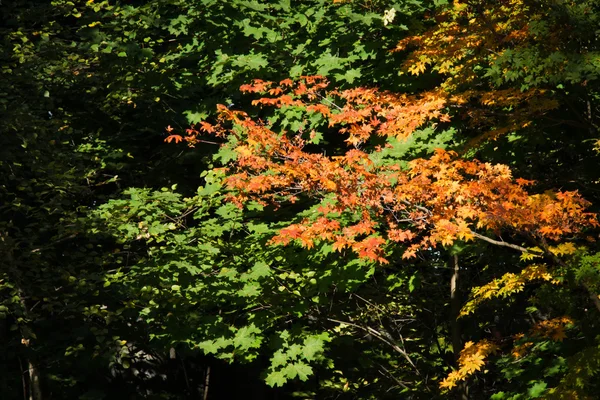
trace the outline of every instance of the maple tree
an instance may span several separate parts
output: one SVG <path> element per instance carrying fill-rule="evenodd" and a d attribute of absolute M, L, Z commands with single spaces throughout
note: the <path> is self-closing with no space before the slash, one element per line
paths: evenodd
<path fill-rule="evenodd" d="M 529 195 L 524 188 L 533 182 L 513 178 L 508 167 L 458 159 L 454 153 L 440 150 L 429 159 L 412 160 L 405 170 L 397 165 L 377 165 L 369 157 L 381 151 L 381 146 L 369 153 L 359 149 L 372 135 L 406 136 L 428 120 L 448 118 L 440 112 L 441 104 L 430 100 L 427 95 L 410 98 L 369 90 L 355 89 L 334 94 L 346 101 L 342 108 L 331 102 L 306 103 L 299 99 L 304 96 L 310 100 L 328 98 L 318 93 L 328 85 L 321 77 L 305 77 L 287 94 L 255 100 L 254 104 L 303 107 L 307 112 L 317 112 L 327 117 L 330 126 L 345 125 L 338 131 L 349 136 L 346 140 L 352 147 L 343 155 L 329 157 L 304 151 L 305 141 L 299 133 L 292 136 L 276 133 L 260 122 L 256 122 L 243 113 L 220 105 L 220 120 L 242 128 L 241 132 L 229 131 L 236 139 L 236 161 L 228 170 L 224 184 L 235 191 L 230 200 L 239 205 L 249 200 L 258 200 L 264 204 L 296 201 L 299 195 L 312 196 L 327 200 L 312 219 L 283 229 L 273 242 L 286 244 L 296 239 L 309 248 L 316 239 L 333 241 L 335 249 L 351 248 L 364 257 L 383 262 L 381 246 L 387 241 L 375 234 L 383 224 L 382 232 L 389 241 L 410 243 L 402 258 L 414 257 L 417 250 L 441 245 L 450 245 L 457 240 L 471 240 L 476 237 L 493 243 L 496 241 L 476 232 L 477 229 L 498 232 L 507 227 L 533 238 L 557 240 L 568 234 L 578 233 L 584 226 L 597 226 L 596 215 L 584 211 L 588 203 L 575 192 L 563 192 Z M 221 122 L 215 126 L 203 121 L 198 130 L 190 129 L 185 140 L 193 146 L 199 131 L 222 136 L 228 132 Z M 280 93 L 284 90 L 281 86 L 270 89 L 271 82 L 256 81 L 253 85 L 243 85 L 241 91 Z M 331 215 L 354 213 L 360 216 L 360 223 L 342 227 Z M 292 86 L 292 81 L 281 81 L 282 86 Z"/>
<path fill-rule="evenodd" d="M 600 9 L 598 0 L 455 0 L 308 0 L 303 2 L 248 0 L 153 0 L 142 2 L 55 0 L 45 5 L 28 0 L 16 0 L 2 5 L 0 89 L 0 216 L 0 336 L 2 340 L 0 390 L 2 399 L 79 398 L 89 400 L 136 398 L 370 399 L 523 398 L 597 398 L 600 367 L 600 258 L 596 216 L 599 204 L 600 44 L 597 33 Z"/>
<path fill-rule="evenodd" d="M 394 51 L 407 51 L 408 55 L 401 68 L 406 74 L 419 75 L 430 69 L 443 77 L 439 86 L 440 90 L 467 120 L 471 128 L 477 131 L 476 141 L 487 140 L 546 121 L 555 123 L 554 119 L 548 115 L 549 111 L 557 109 L 566 96 L 555 89 L 563 88 L 562 81 L 585 86 L 588 80 L 597 78 L 598 70 L 594 64 L 595 50 L 586 47 L 584 38 L 577 42 L 565 43 L 566 36 L 574 26 L 565 22 L 565 13 L 573 25 L 581 14 L 591 13 L 595 6 L 590 1 L 558 3 L 543 1 L 510 0 L 495 2 L 454 1 L 431 16 L 436 22 L 432 28 L 421 34 L 409 36 L 398 43 Z M 592 115 L 588 115 L 586 119 L 579 122 L 563 121 L 579 127 L 594 123 Z"/>
<path fill-rule="evenodd" d="M 561 240 L 598 225 L 597 216 L 584 210 L 590 205 L 575 192 L 549 192 L 531 195 L 525 188 L 534 182 L 513 177 L 508 166 L 461 159 L 455 153 L 439 150 L 428 159 L 414 159 L 405 166 L 373 162 L 385 146 L 369 146 L 372 137 L 383 136 L 406 138 L 427 121 L 447 121 L 449 116 L 441 111 L 446 101 L 428 93 L 414 96 L 396 95 L 371 89 L 359 89 L 325 92 L 328 83 L 322 76 L 300 77 L 297 82 L 287 79 L 278 84 L 257 80 L 240 88 L 244 92 L 271 95 L 253 101 L 253 105 L 300 108 L 308 114 L 319 113 L 346 138 L 349 149 L 340 155 L 329 156 L 307 151 L 306 144 L 314 134 L 275 132 L 266 124 L 251 118 L 245 113 L 220 106 L 216 124 L 203 122 L 196 128 L 188 129 L 185 137 L 176 135 L 166 139 L 185 140 L 193 147 L 202 134 L 211 134 L 225 138 L 235 153 L 234 160 L 225 166 L 223 184 L 231 190 L 228 200 L 240 207 L 251 200 L 278 208 L 287 202 L 296 203 L 300 197 L 317 198 L 322 204 L 306 219 L 282 228 L 270 243 L 288 245 L 292 240 L 309 249 L 321 241 L 332 243 L 334 250 L 340 252 L 350 249 L 360 257 L 387 265 L 386 246 L 399 243 L 404 249 L 402 258 L 409 259 L 440 245 L 447 247 L 458 241 L 466 242 L 477 239 L 523 252 L 522 259 L 574 253 L 574 246 L 567 241 L 549 249 L 547 242 Z M 518 293 L 528 281 L 542 280 L 558 283 L 556 276 L 549 273 L 549 267 L 543 264 L 528 266 L 517 275 L 512 273 L 474 290 L 473 298 L 463 308 L 462 314 L 467 315 L 483 300 Z M 475 344 L 468 342 L 458 358 L 459 368 L 440 383 L 442 388 L 450 388 L 482 368 L 486 356 L 497 351 L 499 346 L 485 340 Z M 559 341 L 565 337 L 562 326 L 573 321 L 566 317 L 550 321 L 543 321 L 532 328 L 533 336 L 547 336 Z M 523 237 L 538 247 L 529 249 L 488 235 L 508 231 Z M 355 215 L 352 223 L 339 221 L 343 214 Z M 600 306 L 597 293 L 590 291 L 595 306 Z M 512 352 L 521 353 L 527 343 Z"/>

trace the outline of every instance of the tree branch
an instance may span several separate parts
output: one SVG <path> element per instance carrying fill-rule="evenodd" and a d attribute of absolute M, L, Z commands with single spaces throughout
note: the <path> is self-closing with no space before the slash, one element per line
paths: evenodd
<path fill-rule="evenodd" d="M 331 318 L 327 318 L 328 321 L 334 322 L 340 324 L 344 324 L 349 325 L 362 330 L 370 334 L 391 347 L 397 352 L 401 354 L 415 370 L 419 376 L 420 374 L 418 369 L 411 359 L 407 353 L 391 340 L 387 338 L 378 331 L 370 327 L 356 324 L 349 322 L 337 320 Z"/>
<path fill-rule="evenodd" d="M 489 243 L 500 246 L 511 248 L 518 251 L 525 253 L 531 253 L 531 251 L 521 246 L 520 246 L 502 241 L 495 240 L 483 235 L 477 233 L 471 230 L 470 233 L 474 236 Z"/>
<path fill-rule="evenodd" d="M 564 267 L 567 267 L 566 263 L 559 258 L 553 253 L 549 249 L 548 245 L 544 238 L 541 237 L 540 246 L 549 257 L 556 263 Z M 600 311 L 600 300 L 597 293 L 586 283 L 582 281 L 582 285 L 588 293 L 590 299 L 591 299 L 598 311 Z"/>

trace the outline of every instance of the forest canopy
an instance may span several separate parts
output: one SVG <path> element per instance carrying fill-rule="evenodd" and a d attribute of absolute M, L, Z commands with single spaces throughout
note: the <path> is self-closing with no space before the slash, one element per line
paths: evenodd
<path fill-rule="evenodd" d="M 0 398 L 9 400 L 208 399 L 594 399 L 600 391 L 600 256 L 598 212 L 600 208 L 600 5 L 597 1 L 535 0 L 306 0 L 156 0 L 142 1 L 94 0 L 17 0 L 0 4 Z"/>

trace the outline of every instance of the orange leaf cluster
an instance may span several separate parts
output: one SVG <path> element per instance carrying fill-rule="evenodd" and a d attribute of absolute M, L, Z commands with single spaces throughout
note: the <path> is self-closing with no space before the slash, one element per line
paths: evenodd
<path fill-rule="evenodd" d="M 329 83 L 323 76 L 303 76 L 296 83 L 288 79 L 281 81 L 278 86 L 273 82 L 254 80 L 252 84 L 247 84 L 240 87 L 241 92 L 268 94 L 272 97 L 264 97 L 253 101 L 252 105 L 262 105 L 279 107 L 294 106 L 303 108 L 307 111 L 322 114 L 329 122 L 330 126 L 342 125 L 339 131 L 348 135 L 347 143 L 357 146 L 367 141 L 373 134 L 384 136 L 407 137 L 428 121 L 437 120 L 444 122 L 449 121 L 450 116 L 442 111 L 447 102 L 447 97 L 443 91 L 430 91 L 415 95 L 400 94 L 369 88 L 357 88 L 340 91 L 334 90 L 329 92 L 325 91 Z M 333 101 L 339 101 L 344 105 L 338 105 Z"/>
<path fill-rule="evenodd" d="M 574 321 L 569 317 L 564 316 L 547 320 L 541 321 L 532 327 L 531 331 L 531 335 L 535 337 L 542 338 L 548 338 L 555 341 L 561 341 L 566 338 L 565 329 L 568 325 L 573 325 Z"/>
<path fill-rule="evenodd" d="M 458 159 L 454 153 L 438 150 L 431 158 L 413 160 L 405 171 L 396 165 L 386 166 L 373 164 L 369 154 L 356 148 L 351 149 L 341 156 L 330 157 L 305 151 L 301 135 L 278 134 L 263 124 L 249 118 L 247 114 L 219 106 L 220 116 L 217 125 L 202 125 L 205 132 L 211 131 L 218 135 L 232 134 L 237 136 L 237 159 L 230 166 L 224 184 L 233 191 L 229 199 L 240 206 L 248 200 L 277 204 L 286 201 L 296 201 L 299 195 L 328 200 L 328 205 L 323 207 L 310 219 L 282 230 L 272 242 L 286 244 L 295 239 L 310 248 L 316 239 L 333 242 L 336 250 L 353 249 L 359 256 L 384 263 L 383 247 L 388 241 L 405 243 L 404 258 L 414 257 L 419 250 L 482 237 L 476 230 L 498 231 L 508 228 L 520 233 L 550 239 L 558 239 L 564 235 L 579 232 L 582 227 L 596 225 L 595 215 L 584 212 L 587 203 L 575 191 L 529 195 L 525 188 L 531 182 L 513 178 L 507 166 Z M 350 91 L 343 95 L 352 108 L 331 115 L 335 123 L 341 123 L 341 133 L 354 132 L 350 135 L 361 142 L 369 138 L 357 132 L 373 115 L 398 118 L 398 114 L 387 114 L 380 102 L 386 97 L 372 90 L 364 90 L 365 99 L 361 99 L 358 91 Z M 289 81 L 280 82 L 280 86 L 293 90 L 292 102 L 308 109 L 310 105 L 299 99 L 302 95 L 315 99 L 327 83 L 322 77 L 304 77 L 295 85 Z M 342 227 L 332 215 L 347 213 L 360 216 L 362 222 Z M 272 90 L 271 82 L 256 81 L 242 88 L 248 92 Z M 398 134 L 393 121 L 386 120 L 376 126 L 387 124 L 383 131 L 372 131 L 368 134 Z M 224 122 L 236 124 L 237 130 L 226 129 Z M 284 104 L 280 97 L 275 98 L 277 107 Z"/>
<path fill-rule="evenodd" d="M 537 339 L 548 339 L 561 342 L 567 337 L 565 330 L 574 324 L 574 322 L 570 317 L 564 316 L 538 322 L 530 330 L 529 337 Z M 514 358 L 520 358 L 524 356 L 529 348 L 533 346 L 534 342 L 527 340 L 514 346 L 511 352 Z M 521 340 L 526 336 L 522 333 L 514 336 L 515 341 Z"/>
<path fill-rule="evenodd" d="M 479 140 L 488 139 L 529 126 L 534 119 L 558 107 L 558 102 L 550 97 L 548 91 L 532 88 L 523 91 L 518 88 L 499 89 L 491 82 L 484 83 L 486 79 L 479 72 L 494 64 L 503 54 L 532 45 L 548 47 L 548 51 L 557 51 L 559 38 L 556 33 L 551 34 L 541 42 L 532 28 L 532 22 L 545 18 L 538 4 L 534 10 L 532 3 L 521 0 L 508 0 L 477 3 L 456 1 L 441 10 L 435 17 L 436 21 L 433 28 L 420 35 L 409 36 L 398 43 L 395 51 L 409 51 L 402 67 L 404 71 L 414 75 L 422 74 L 429 68 L 445 77 L 439 88 L 450 94 L 452 104 L 462 110 L 471 127 L 489 129 Z M 502 110 L 510 106 L 510 117 Z"/>

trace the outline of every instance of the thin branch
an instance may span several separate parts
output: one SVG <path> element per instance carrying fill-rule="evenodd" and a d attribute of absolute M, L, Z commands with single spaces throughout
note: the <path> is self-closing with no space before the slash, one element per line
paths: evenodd
<path fill-rule="evenodd" d="M 420 372 L 407 353 L 391 340 L 387 338 L 378 331 L 372 328 L 367 326 L 363 326 L 349 322 L 337 320 L 331 318 L 327 318 L 328 321 L 334 322 L 340 324 L 344 324 L 349 325 L 362 330 L 372 335 L 381 341 L 385 343 L 391 347 L 397 352 L 401 354 L 415 370 L 419 376 Z"/>
<path fill-rule="evenodd" d="M 406 384 L 397 378 L 387 369 L 381 364 L 377 362 L 375 362 L 385 373 L 384 375 L 383 373 L 381 374 L 385 376 L 387 373 L 387 376 L 394 380 L 397 384 L 406 389 L 409 389 L 407 385 L 406 387 Z M 379 372 L 381 373 L 382 371 L 380 370 Z"/>
<path fill-rule="evenodd" d="M 343 111 L 343 109 L 339 106 L 327 98 L 316 92 L 314 93 L 323 100 L 327 102 L 331 105 L 337 108 L 338 110 Z"/>
<path fill-rule="evenodd" d="M 521 246 L 520 246 L 502 241 L 495 240 L 483 235 L 477 233 L 471 230 L 470 233 L 474 236 L 489 243 L 500 246 L 511 248 L 518 251 L 525 253 L 531 253 L 531 251 Z"/>
<path fill-rule="evenodd" d="M 472 231 L 470 231 L 474 236 L 489 243 L 500 246 L 511 248 L 524 253 L 532 253 L 531 251 L 523 247 L 502 241 L 498 241 L 477 233 Z M 555 263 L 564 267 L 567 267 L 566 263 L 560 259 L 554 254 L 550 251 L 548 246 L 543 237 L 539 244 L 542 249 L 544 254 L 552 259 Z M 594 304 L 596 308 L 600 311 L 600 299 L 596 293 L 585 283 L 581 283 L 588 293 L 590 298 Z"/>
<path fill-rule="evenodd" d="M 210 366 L 209 365 L 206 370 L 204 385 L 203 390 L 203 400 L 207 400 L 208 398 L 208 393 L 211 370 Z"/>
<path fill-rule="evenodd" d="M 213 142 L 215 141 L 210 141 L 202 139 L 195 139 L 198 141 L 196 142 L 203 143 L 217 145 L 221 145 L 224 143 Z"/>
<path fill-rule="evenodd" d="M 410 202 L 406 200 L 402 200 L 402 204 L 403 203 L 411 207 L 413 207 L 428 214 L 429 215 L 433 215 L 432 211 L 428 209 L 425 207 L 410 203 Z"/>
<path fill-rule="evenodd" d="M 44 246 L 31 250 L 31 253 L 35 253 L 50 248 L 55 245 L 62 242 L 75 238 L 77 235 L 77 233 L 76 233 L 60 239 L 59 239 L 45 246 Z"/>
<path fill-rule="evenodd" d="M 186 382 L 186 386 L 189 392 L 191 393 L 191 391 L 188 374 L 187 371 L 183 358 L 183 357 L 180 356 L 179 359 L 180 363 L 181 363 L 184 374 L 185 382 Z"/>

